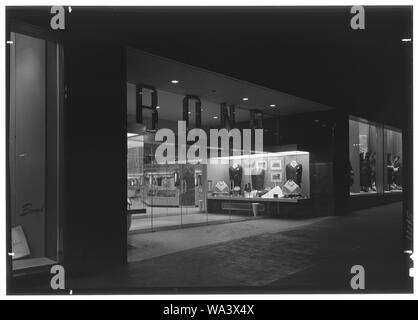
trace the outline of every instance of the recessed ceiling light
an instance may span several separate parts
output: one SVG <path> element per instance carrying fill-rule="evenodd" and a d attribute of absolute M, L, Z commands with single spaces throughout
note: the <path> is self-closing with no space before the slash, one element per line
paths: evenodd
<path fill-rule="evenodd" d="M 272 107 L 276 107 L 276 105 L 275 104 L 271 104 L 268 106 Z"/>
<path fill-rule="evenodd" d="M 213 116 L 213 119 L 218 119 L 218 116 Z"/>
<path fill-rule="evenodd" d="M 156 106 L 156 109 L 160 109 L 160 106 Z"/>
<path fill-rule="evenodd" d="M 191 114 L 193 112 L 189 111 L 188 114 Z"/>
<path fill-rule="evenodd" d="M 177 84 L 180 82 L 177 80 L 171 80 L 171 83 L 173 84 Z"/>
<path fill-rule="evenodd" d="M 242 100 L 244 101 L 248 101 L 250 99 L 247 97 L 243 97 Z"/>

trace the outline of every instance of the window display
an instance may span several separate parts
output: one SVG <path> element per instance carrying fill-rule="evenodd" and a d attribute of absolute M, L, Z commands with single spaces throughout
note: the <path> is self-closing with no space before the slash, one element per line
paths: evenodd
<path fill-rule="evenodd" d="M 399 130 L 391 129 L 384 127 L 384 146 L 386 159 L 384 177 L 384 192 L 397 192 L 402 191 L 402 134 Z"/>
<path fill-rule="evenodd" d="M 349 174 L 350 192 L 351 195 L 371 194 L 380 194 L 390 192 L 402 192 L 402 134 L 400 130 L 384 127 L 378 124 L 372 123 L 367 120 L 351 117 L 349 121 L 349 143 L 350 147 L 349 154 L 350 159 L 349 164 L 350 176 Z"/>
<path fill-rule="evenodd" d="M 255 154 L 229 157 L 229 164 L 208 164 L 208 178 L 215 183 L 214 189 L 210 190 L 212 197 L 229 195 L 234 198 L 253 198 L 270 199 L 293 198 L 309 198 L 310 194 L 309 171 L 309 152 L 299 151 L 278 151 L 276 152 L 266 152 L 259 154 Z M 281 150 L 288 150 L 290 146 L 282 146 Z M 230 186 L 229 191 L 227 186 Z"/>
<path fill-rule="evenodd" d="M 61 261 L 62 247 L 60 205 L 60 166 L 61 114 L 62 102 L 61 98 L 62 72 L 62 48 L 60 44 L 42 38 L 11 32 L 10 38 L 14 44 L 10 49 L 10 98 L 9 129 L 10 197 L 10 236 L 14 274 L 30 272 L 39 267 L 46 267 Z"/>
<path fill-rule="evenodd" d="M 381 174 L 377 169 L 378 156 L 382 153 L 381 146 L 379 142 L 379 131 L 377 126 L 365 120 L 353 118 L 349 120 L 350 167 L 350 194 L 354 195 L 357 194 L 368 193 L 370 194 L 379 192 L 378 191 L 377 181 L 381 179 Z"/>

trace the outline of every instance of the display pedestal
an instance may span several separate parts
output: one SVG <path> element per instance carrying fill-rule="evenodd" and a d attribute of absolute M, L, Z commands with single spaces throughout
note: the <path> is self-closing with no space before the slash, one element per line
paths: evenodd
<path fill-rule="evenodd" d="M 286 217 L 296 217 L 309 216 L 309 212 L 306 212 L 306 208 L 305 204 L 309 203 L 310 199 L 284 198 L 275 199 L 255 198 L 234 197 L 222 196 L 208 196 L 208 212 L 215 214 L 217 213 L 222 214 L 232 214 L 246 216 L 253 216 L 253 204 L 258 204 L 257 216 Z"/>

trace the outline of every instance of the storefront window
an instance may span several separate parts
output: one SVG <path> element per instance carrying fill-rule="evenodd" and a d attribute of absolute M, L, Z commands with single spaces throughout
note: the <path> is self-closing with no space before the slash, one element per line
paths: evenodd
<path fill-rule="evenodd" d="M 353 118 L 349 120 L 349 142 L 350 148 L 349 152 L 350 162 L 350 194 L 354 195 L 359 194 L 371 194 L 381 192 L 381 173 L 378 167 L 380 166 L 382 150 L 380 141 L 379 128 L 377 125 L 362 119 L 355 119 Z"/>
<path fill-rule="evenodd" d="M 61 260 L 62 250 L 59 181 L 61 168 L 60 163 L 61 112 L 62 104 L 61 96 L 62 80 L 62 47 L 58 43 L 35 37 L 13 32 L 10 36 L 14 44 L 10 49 L 10 100 L 9 127 L 10 199 L 11 245 L 14 274 L 25 273 L 57 263 Z"/>
<path fill-rule="evenodd" d="M 402 133 L 398 130 L 384 127 L 384 141 L 385 159 L 384 182 L 384 192 L 398 192 L 402 191 L 402 166 Z"/>
<path fill-rule="evenodd" d="M 217 163 L 208 165 L 208 176 L 211 195 L 215 197 L 229 196 L 233 198 L 274 199 L 296 199 L 309 198 L 310 194 L 309 167 L 309 152 L 296 151 L 265 152 L 260 154 L 253 154 L 245 156 L 231 156 L 228 163 L 222 164 Z"/>
<path fill-rule="evenodd" d="M 358 118 L 351 117 L 349 121 L 349 142 L 350 148 L 349 152 L 350 185 L 350 195 L 374 194 L 378 194 L 402 191 L 402 134 L 400 130 L 390 128 Z"/>

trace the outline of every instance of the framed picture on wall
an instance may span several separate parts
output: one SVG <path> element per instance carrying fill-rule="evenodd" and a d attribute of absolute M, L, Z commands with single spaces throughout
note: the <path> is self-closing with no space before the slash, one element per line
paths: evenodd
<path fill-rule="evenodd" d="M 271 181 L 274 182 L 282 182 L 282 172 L 273 172 L 275 173 L 271 173 Z"/>
<path fill-rule="evenodd" d="M 273 170 L 282 170 L 282 159 L 277 159 L 279 160 L 271 160 L 270 165 L 270 169 Z"/>

